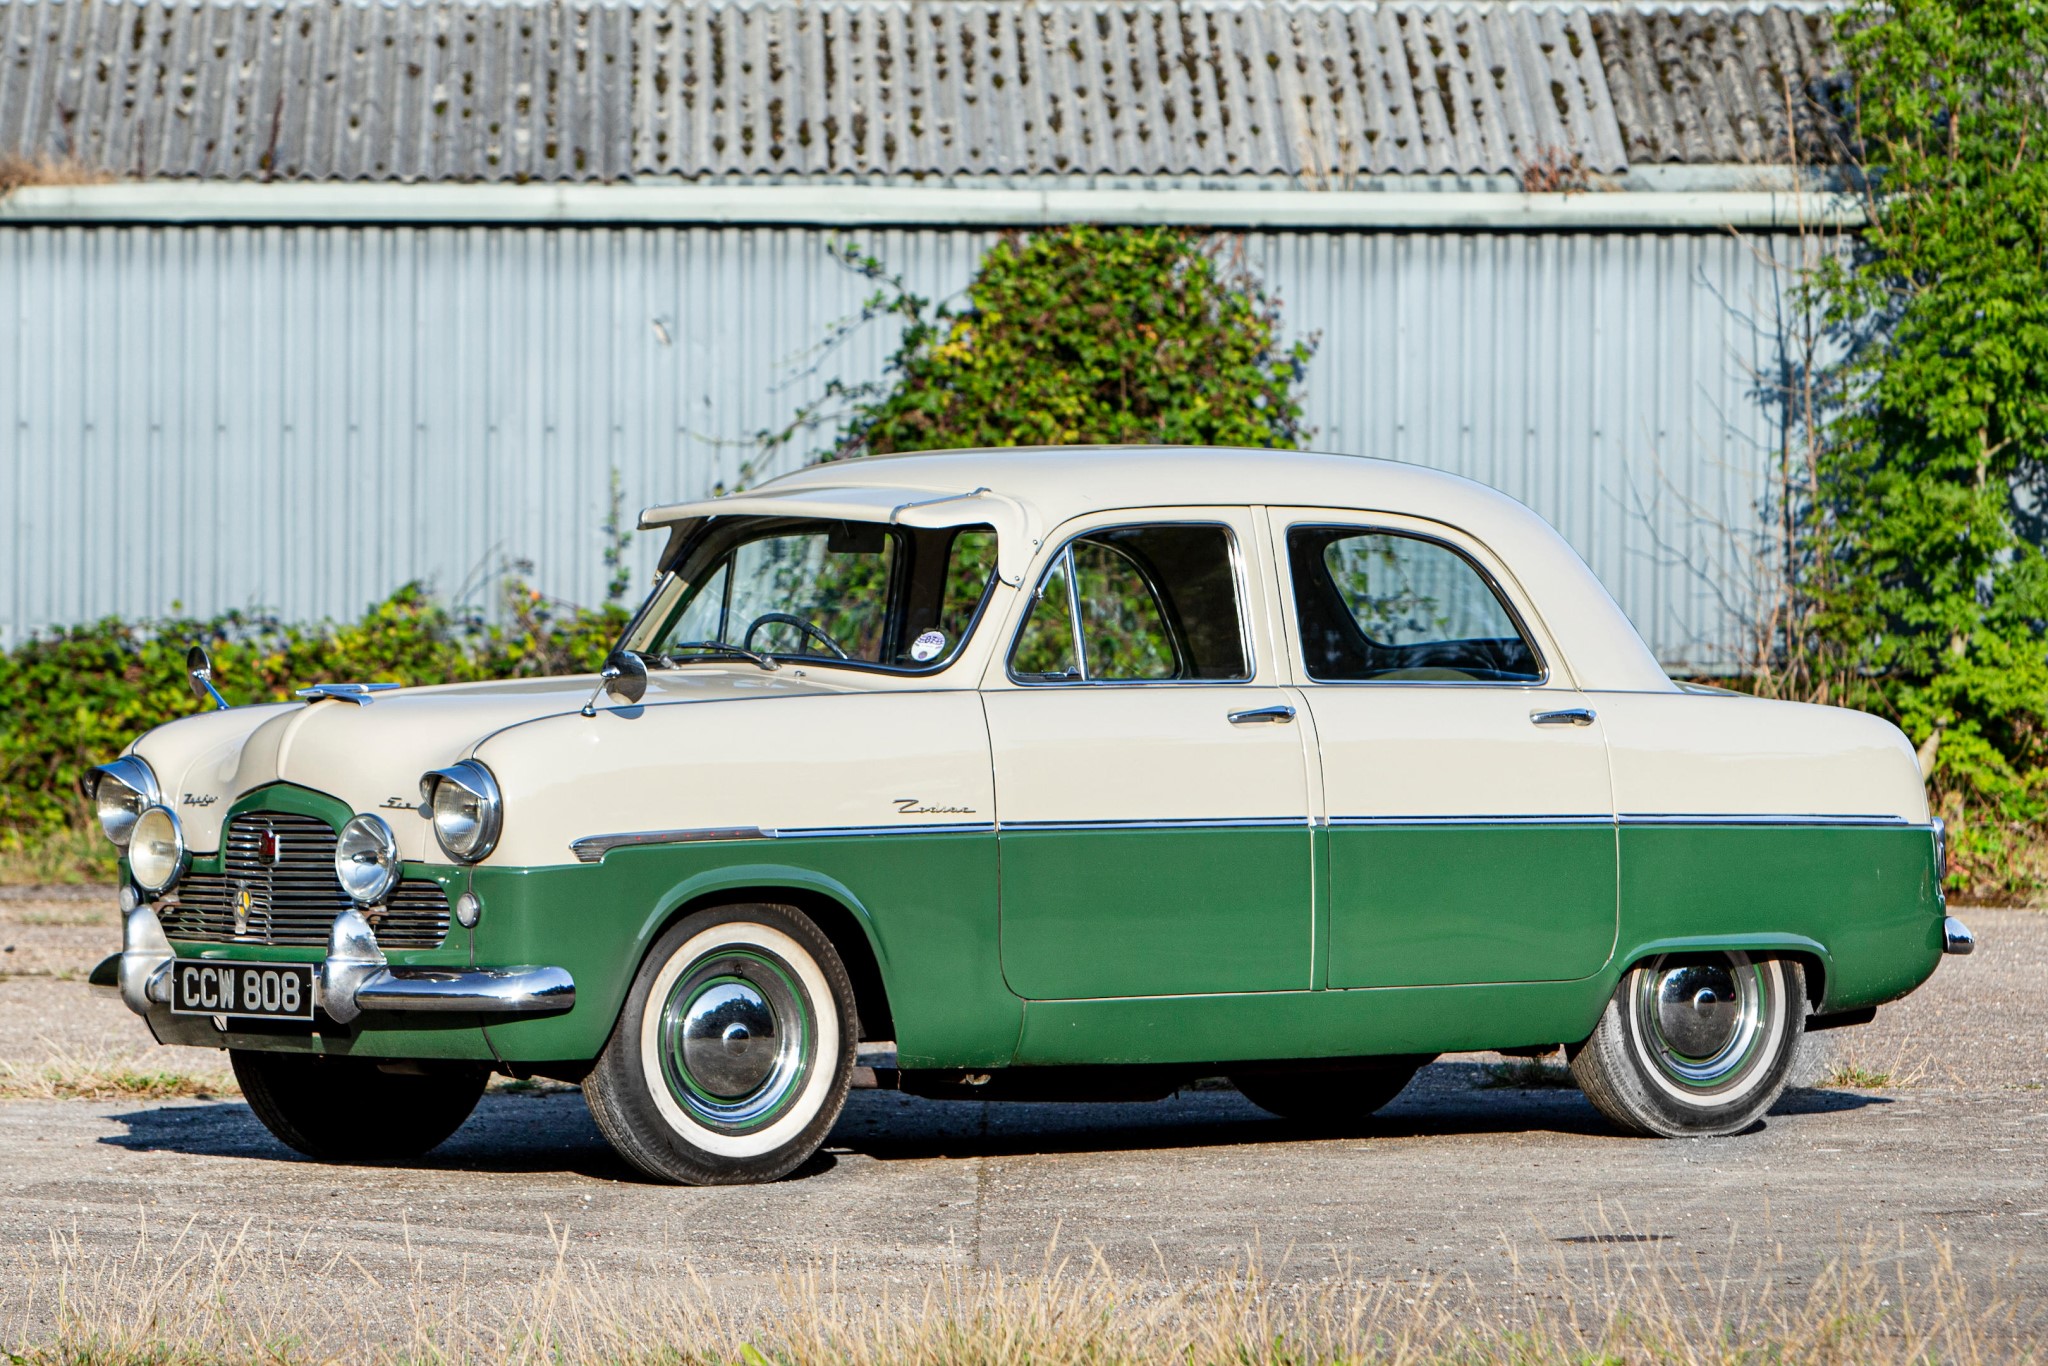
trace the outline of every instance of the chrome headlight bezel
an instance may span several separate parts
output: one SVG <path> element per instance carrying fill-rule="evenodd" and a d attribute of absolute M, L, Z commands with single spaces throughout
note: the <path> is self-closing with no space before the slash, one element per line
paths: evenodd
<path fill-rule="evenodd" d="M 402 867 L 394 833 L 381 816 L 362 812 L 345 824 L 337 839 L 334 858 L 335 873 L 342 890 L 355 905 L 366 908 L 382 904 L 401 880 Z"/>
<path fill-rule="evenodd" d="M 187 850 L 181 824 L 175 812 L 165 805 L 153 804 L 139 815 L 130 830 L 126 846 L 130 877 L 141 890 L 151 895 L 161 895 L 175 885 L 184 868 Z M 163 837 L 159 837 L 152 828 L 159 817 L 168 828 Z M 162 867 L 148 861 L 159 857 L 166 859 Z"/>
<path fill-rule="evenodd" d="M 89 770 L 79 786 L 92 806 L 104 834 L 118 848 L 126 848 L 133 830 L 143 813 L 151 807 L 164 806 L 160 785 L 148 764 L 137 755 L 128 755 Z"/>
<path fill-rule="evenodd" d="M 477 760 L 467 760 L 424 774 L 421 780 L 421 795 L 427 806 L 438 846 L 454 861 L 467 864 L 481 862 L 494 850 L 502 829 L 502 795 L 493 775 Z"/>

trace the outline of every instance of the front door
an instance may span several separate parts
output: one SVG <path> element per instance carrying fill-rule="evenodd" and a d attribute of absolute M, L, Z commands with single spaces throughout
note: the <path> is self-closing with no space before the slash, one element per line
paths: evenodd
<path fill-rule="evenodd" d="M 1206 513 L 1180 521 L 1099 526 L 1069 540 L 1039 581 L 1000 685 L 986 692 L 998 807 L 1002 960 L 1011 989 L 1034 1000 L 1306 990 L 1312 974 L 1313 864 L 1305 754 L 1292 694 L 1262 682 L 1249 624 L 1259 585 L 1247 582 L 1251 557 L 1239 552 L 1243 515 Z"/>
<path fill-rule="evenodd" d="M 1616 835 L 1606 749 L 1595 707 L 1550 663 L 1476 545 L 1462 544 L 1449 529 L 1357 513 L 1274 512 L 1274 532 L 1282 547 L 1306 698 L 1317 732 L 1329 833 L 1330 911 L 1328 986 L 1365 987 L 1579 979 L 1600 970 L 1611 954 L 1617 925 Z"/>

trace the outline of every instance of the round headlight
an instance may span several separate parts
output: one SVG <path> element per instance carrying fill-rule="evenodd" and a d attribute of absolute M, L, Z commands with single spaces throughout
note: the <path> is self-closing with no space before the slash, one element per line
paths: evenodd
<path fill-rule="evenodd" d="M 355 816 L 341 831 L 335 854 L 335 871 L 343 890 L 356 904 L 366 907 L 381 904 L 399 880 L 401 870 L 395 838 L 388 824 L 380 816 L 365 813 Z"/>
<path fill-rule="evenodd" d="M 161 804 L 160 791 L 152 770 L 142 759 L 131 755 L 91 770 L 87 778 L 88 792 L 103 831 L 116 846 L 126 846 L 138 819 L 147 808 Z"/>
<path fill-rule="evenodd" d="M 501 826 L 501 800 L 498 786 L 487 768 L 474 761 L 464 761 L 445 769 L 432 772 L 422 778 L 422 794 L 429 805 L 437 840 L 447 855 L 460 862 L 473 863 L 486 858 L 497 841 Z"/>
<path fill-rule="evenodd" d="M 182 829 L 174 813 L 164 806 L 152 805 L 141 812 L 128 832 L 127 855 L 130 871 L 137 885 L 150 893 L 161 893 L 175 882 L 182 868 L 185 851 Z"/>

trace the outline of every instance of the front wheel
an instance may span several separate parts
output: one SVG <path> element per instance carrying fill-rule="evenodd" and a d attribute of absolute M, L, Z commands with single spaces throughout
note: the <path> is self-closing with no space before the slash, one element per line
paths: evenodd
<path fill-rule="evenodd" d="M 489 1069 L 474 1064 L 437 1062 L 393 1063 L 352 1057 L 231 1049 L 229 1061 L 252 1112 L 277 1139 L 307 1156 L 332 1162 L 395 1161 L 420 1157 L 450 1137 L 472 1113 L 488 1081 Z"/>
<path fill-rule="evenodd" d="M 659 937 L 641 966 L 607 1046 L 583 1084 L 590 1111 L 607 1140 L 629 1163 L 658 1180 L 691 1185 L 767 1182 L 785 1176 L 811 1156 L 824 1141 L 844 1105 L 852 1077 L 858 1032 L 852 987 L 839 955 L 814 923 L 791 907 L 757 904 L 715 908 L 687 916 Z"/>
<path fill-rule="evenodd" d="M 1804 1027 L 1805 994 L 1802 970 L 1796 961 L 1731 953 L 1667 955 L 1641 963 L 1623 977 L 1591 1037 L 1571 1054 L 1571 1070 L 1582 1091 L 1601 1113 L 1625 1131 L 1646 1136 L 1681 1137 L 1735 1134 L 1752 1126 L 1771 1108 L 1791 1077 Z"/>

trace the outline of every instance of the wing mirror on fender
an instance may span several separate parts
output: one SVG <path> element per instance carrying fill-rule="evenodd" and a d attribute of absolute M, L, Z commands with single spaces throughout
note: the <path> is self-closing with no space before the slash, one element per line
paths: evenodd
<path fill-rule="evenodd" d="M 603 695 L 628 706 L 638 703 L 644 695 L 648 677 L 645 663 L 637 654 L 630 651 L 615 651 L 607 657 L 601 670 L 599 687 L 582 709 L 582 714 L 587 717 L 595 717 L 598 698 Z"/>
<path fill-rule="evenodd" d="M 228 710 L 229 705 L 212 683 L 212 665 L 209 653 L 203 646 L 195 643 L 189 648 L 186 658 L 186 669 L 189 685 L 197 698 L 202 701 L 211 701 L 216 710 Z"/>

